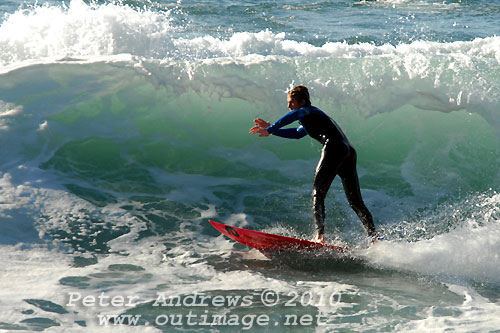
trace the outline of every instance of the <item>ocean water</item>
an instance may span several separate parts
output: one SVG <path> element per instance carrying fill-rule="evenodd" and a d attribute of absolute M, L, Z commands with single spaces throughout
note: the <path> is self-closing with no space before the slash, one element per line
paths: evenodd
<path fill-rule="evenodd" d="M 236 332 L 281 332 L 424 331 L 488 332 L 500 329 L 500 39 L 499 35 L 500 2 L 479 0 L 281 1 L 168 1 L 164 0 L 84 1 L 8 1 L 0 2 L 0 255 L 0 331 L 87 332 Z M 358 169 L 363 196 L 378 229 L 388 239 L 369 247 L 362 225 L 347 204 L 340 181 L 336 178 L 327 199 L 326 241 L 354 249 L 347 257 L 269 259 L 222 236 L 208 224 L 208 219 L 246 228 L 304 238 L 314 237 L 311 204 L 312 176 L 322 147 L 308 137 L 298 141 L 250 136 L 248 130 L 257 116 L 273 122 L 286 112 L 286 90 L 299 83 L 309 86 L 313 102 L 338 122 L 358 151 Z"/>

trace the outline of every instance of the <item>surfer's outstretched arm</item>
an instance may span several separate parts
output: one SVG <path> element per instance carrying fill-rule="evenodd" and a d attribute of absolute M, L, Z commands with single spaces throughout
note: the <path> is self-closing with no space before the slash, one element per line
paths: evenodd
<path fill-rule="evenodd" d="M 307 135 L 307 133 L 303 126 L 299 126 L 298 128 L 287 128 L 283 129 L 279 128 L 286 125 L 291 122 L 295 121 L 297 112 L 293 111 L 288 114 L 282 118 L 272 125 L 268 122 L 260 118 L 254 119 L 255 126 L 250 129 L 250 134 L 255 134 L 259 133 L 259 137 L 263 137 L 268 136 L 272 134 L 280 137 L 292 139 L 299 139 Z"/>

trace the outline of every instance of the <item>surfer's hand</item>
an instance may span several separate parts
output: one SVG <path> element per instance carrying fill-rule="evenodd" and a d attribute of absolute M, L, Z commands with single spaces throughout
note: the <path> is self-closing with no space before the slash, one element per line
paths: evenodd
<path fill-rule="evenodd" d="M 324 243 L 324 234 L 318 234 L 314 239 L 313 241 L 317 243 Z"/>
<path fill-rule="evenodd" d="M 259 133 L 259 137 L 265 137 L 269 136 L 269 135 L 268 131 L 264 128 L 263 128 L 256 126 L 251 128 L 249 133 L 252 134 L 254 134 Z"/>
<path fill-rule="evenodd" d="M 254 120 L 255 125 L 258 127 L 265 128 L 269 128 L 267 127 L 271 126 L 270 122 L 268 122 L 260 118 L 258 118 Z"/>
<path fill-rule="evenodd" d="M 269 136 L 267 129 L 270 125 L 270 123 L 265 121 L 260 118 L 254 120 L 255 126 L 251 128 L 249 133 L 251 134 L 255 134 L 259 133 L 259 137 L 265 137 Z"/>

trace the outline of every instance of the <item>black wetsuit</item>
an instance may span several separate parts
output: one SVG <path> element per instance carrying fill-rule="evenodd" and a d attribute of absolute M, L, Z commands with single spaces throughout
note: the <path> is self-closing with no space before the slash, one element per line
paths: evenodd
<path fill-rule="evenodd" d="M 372 216 L 363 201 L 360 190 L 359 181 L 356 168 L 357 154 L 340 128 L 331 118 L 318 108 L 310 105 L 297 110 L 293 110 L 266 129 L 271 134 L 286 138 L 300 139 L 308 134 L 323 145 L 321 157 L 318 164 L 314 178 L 313 199 L 313 210 L 318 234 L 324 234 L 325 207 L 324 202 L 328 191 L 336 175 L 340 175 L 349 204 L 359 217 L 367 231 L 369 236 L 376 236 L 375 228 Z M 295 121 L 299 121 L 301 126 L 297 128 L 281 128 Z"/>

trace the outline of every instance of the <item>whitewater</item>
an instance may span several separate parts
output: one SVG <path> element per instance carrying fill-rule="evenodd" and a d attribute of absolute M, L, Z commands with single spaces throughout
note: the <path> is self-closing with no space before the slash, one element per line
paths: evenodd
<path fill-rule="evenodd" d="M 88 332 L 255 331 L 339 332 L 366 331 L 424 331 L 491 332 L 500 328 L 500 40 L 497 23 L 500 18 L 500 3 L 481 1 L 382 0 L 378 1 L 265 1 L 258 4 L 235 1 L 74 1 L 11 1 L 0 4 L 0 229 L 0 331 Z M 363 197 L 384 240 L 370 247 L 364 229 L 346 201 L 340 180 L 335 180 L 327 198 L 326 241 L 353 249 L 349 257 L 285 262 L 267 259 L 257 252 L 224 237 L 209 225 L 208 219 L 255 230 L 309 239 L 314 235 L 311 202 L 312 178 L 322 148 L 309 137 L 298 140 L 253 137 L 247 133 L 257 116 L 272 122 L 286 113 L 286 91 L 299 83 L 309 86 L 313 105 L 322 109 L 341 126 L 358 153 L 358 170 Z"/>

